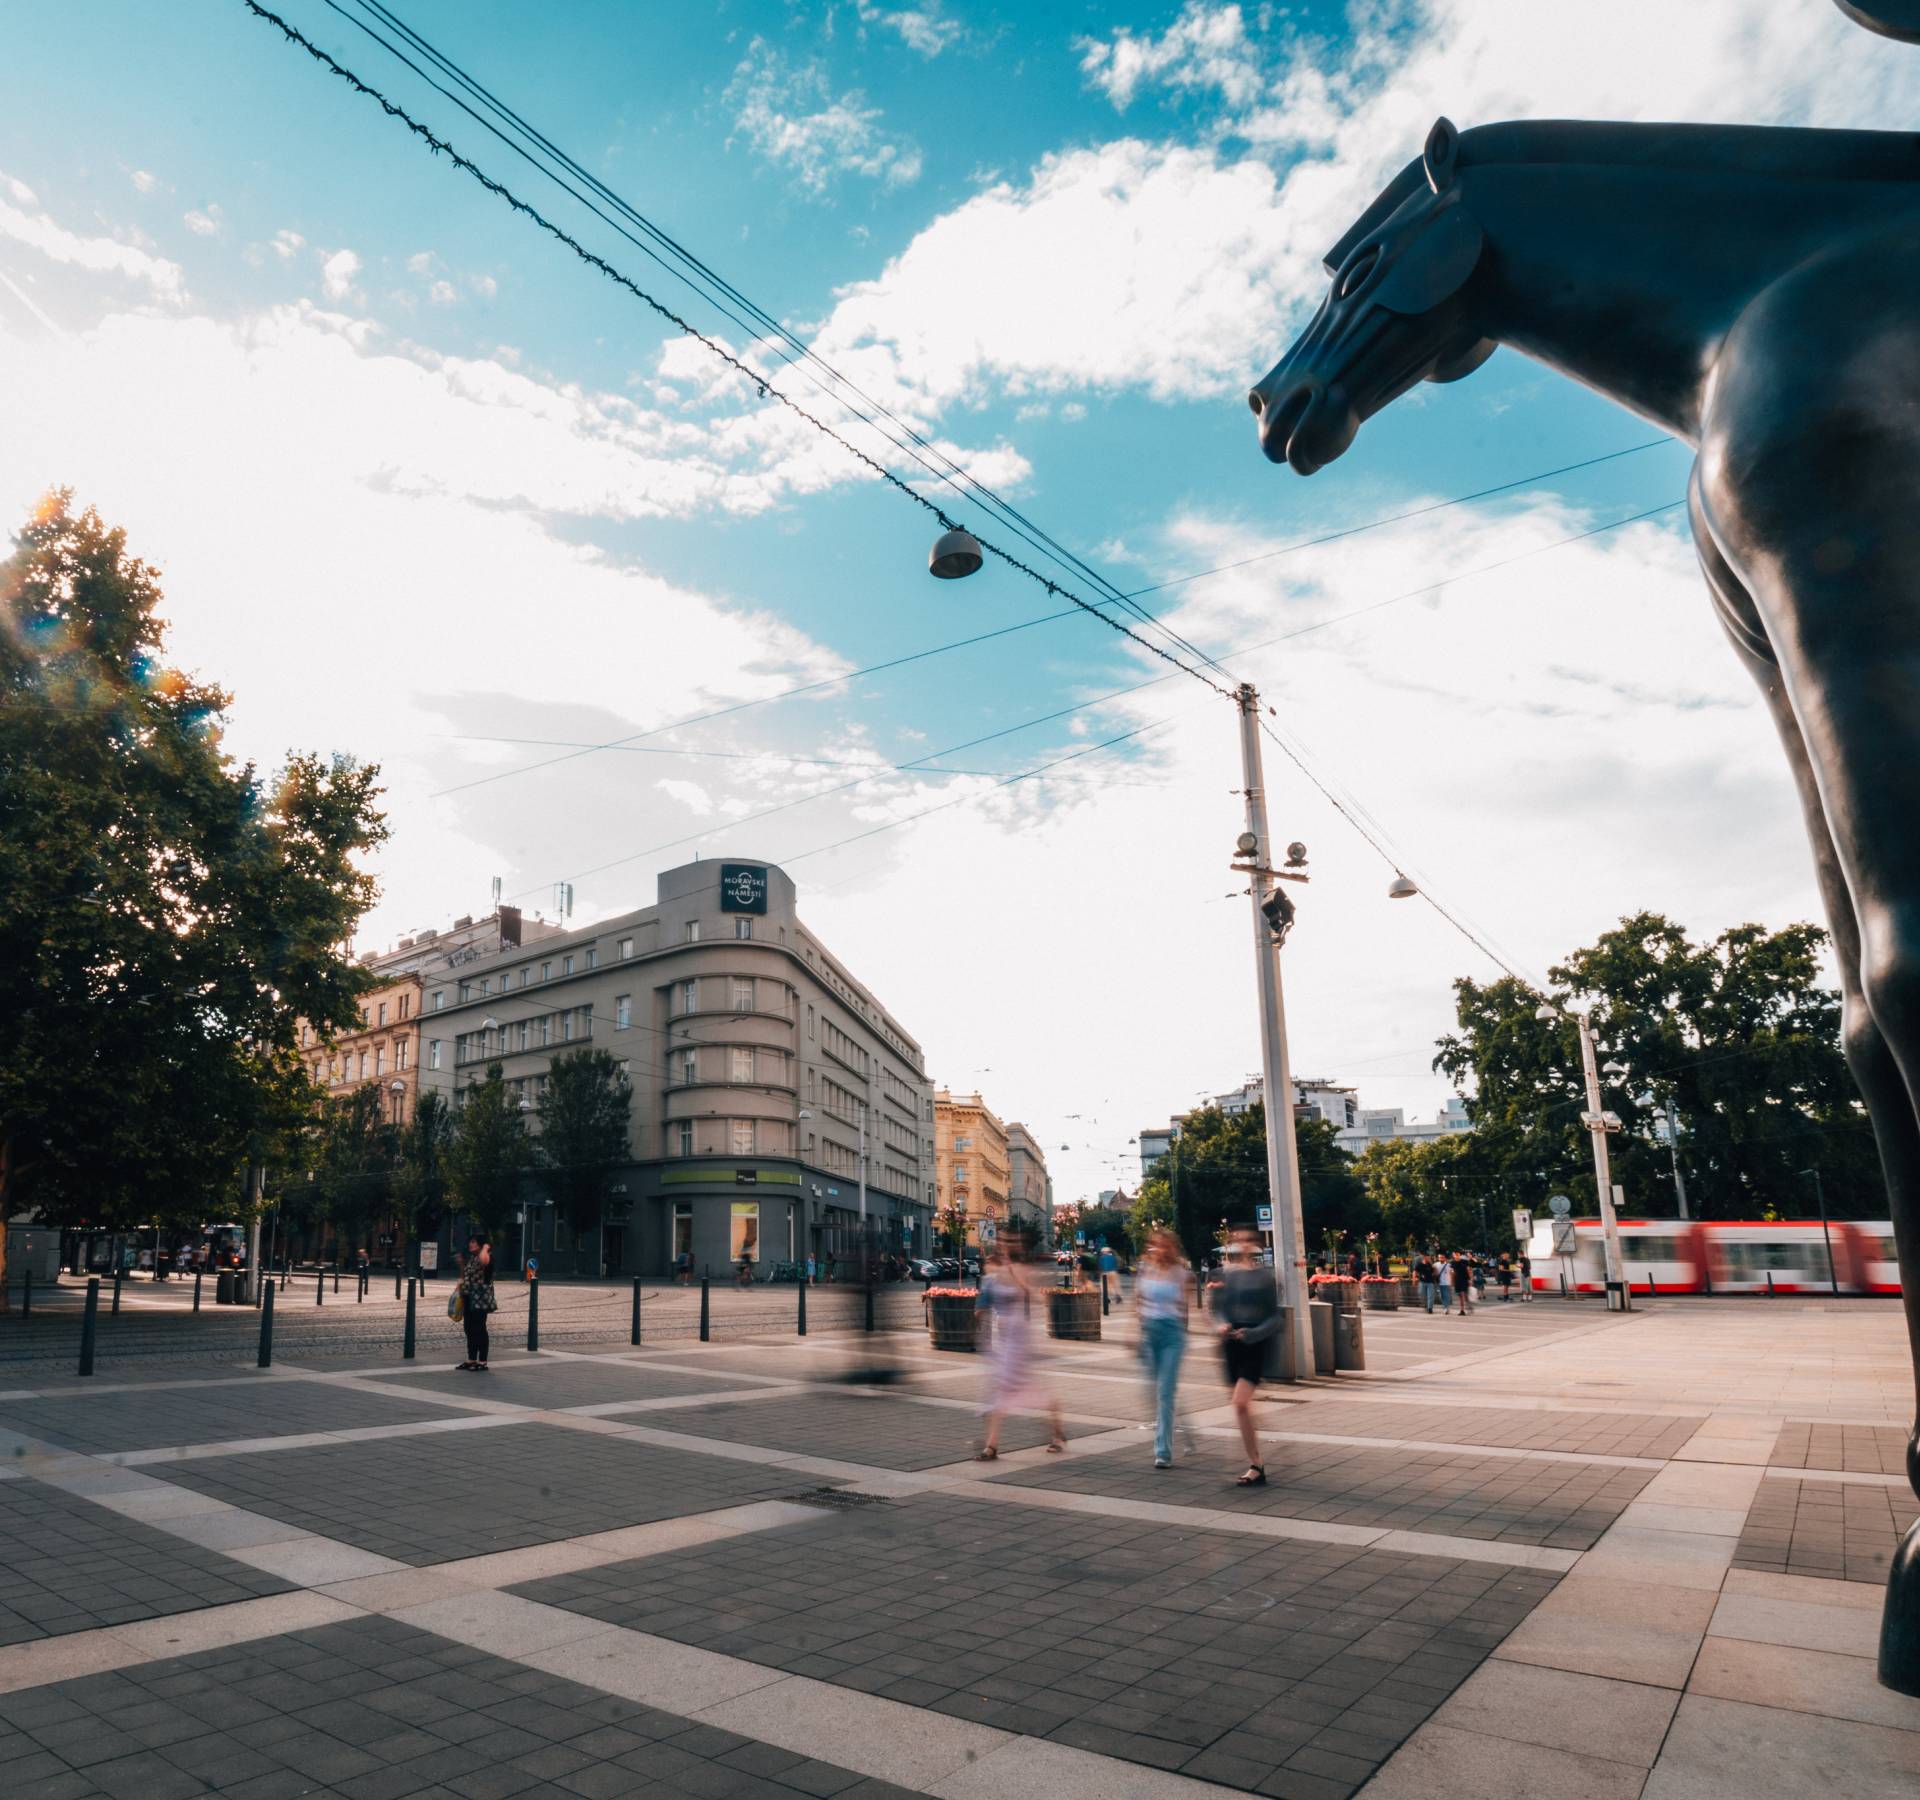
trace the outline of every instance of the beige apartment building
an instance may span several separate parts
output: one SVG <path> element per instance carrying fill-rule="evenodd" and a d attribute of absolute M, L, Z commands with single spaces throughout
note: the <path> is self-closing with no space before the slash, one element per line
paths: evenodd
<path fill-rule="evenodd" d="M 314 1083 L 331 1099 L 344 1099 L 358 1089 L 372 1085 L 379 1091 L 383 1116 L 396 1125 L 405 1125 L 412 1117 L 419 1075 L 419 1035 L 422 986 L 416 976 L 404 975 L 379 986 L 361 1001 L 362 1027 L 340 1035 L 332 1043 L 323 1042 L 310 1024 L 301 1026 L 300 1049 Z"/>
<path fill-rule="evenodd" d="M 1014 1121 L 1006 1125 L 1009 1167 L 1009 1205 L 1017 1222 L 1051 1240 L 1052 1185 L 1043 1150 L 1025 1123 Z"/>
<path fill-rule="evenodd" d="M 934 1092 L 936 1208 L 944 1228 L 955 1214 L 963 1241 L 977 1247 L 993 1242 L 1008 1221 L 1010 1200 L 1010 1167 L 1007 1129 L 978 1093 L 957 1096 L 943 1087 Z"/>

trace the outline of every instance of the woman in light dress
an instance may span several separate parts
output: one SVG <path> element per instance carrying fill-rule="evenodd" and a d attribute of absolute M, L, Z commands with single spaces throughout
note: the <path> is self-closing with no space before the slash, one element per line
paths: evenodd
<path fill-rule="evenodd" d="M 985 1438 L 975 1460 L 992 1461 L 999 1457 L 998 1442 L 1006 1415 L 1015 1408 L 1044 1409 L 1052 1425 L 1048 1453 L 1059 1454 L 1067 1447 L 1064 1420 L 1057 1397 L 1044 1387 L 1036 1374 L 1033 1341 L 1035 1284 L 1025 1262 L 1010 1255 L 998 1241 L 989 1251 L 976 1304 L 990 1312 L 992 1336 L 986 1356 L 988 1383 Z M 1038 1301 L 1044 1318 L 1045 1299 L 1041 1295 Z"/>

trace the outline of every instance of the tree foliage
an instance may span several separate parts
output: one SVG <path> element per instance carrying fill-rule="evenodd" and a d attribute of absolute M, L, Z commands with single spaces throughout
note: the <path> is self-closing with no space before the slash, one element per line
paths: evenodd
<path fill-rule="evenodd" d="M 608 1172 L 630 1161 L 629 1128 L 633 1089 L 620 1060 L 607 1051 L 585 1048 L 553 1058 L 541 1104 L 537 1157 L 543 1181 L 574 1233 L 593 1231 L 601 1221 Z"/>
<path fill-rule="evenodd" d="M 1549 971 L 1557 1003 L 1590 1007 L 1600 1062 L 1620 1063 L 1626 1072 L 1603 1079 L 1603 1106 L 1620 1116 L 1623 1129 L 1610 1138 L 1611 1173 L 1635 1215 L 1672 1216 L 1677 1212 L 1664 1116 L 1679 1118 L 1678 1162 L 1695 1217 L 1797 1216 L 1813 1209 L 1812 1171 L 1819 1171 L 1829 1207 L 1839 1216 L 1885 1216 L 1886 1201 L 1868 1122 L 1841 1054 L 1839 995 L 1818 980 L 1825 933 L 1809 923 L 1772 931 L 1748 923 L 1698 944 L 1660 914 L 1640 912 Z M 1589 1135 L 1579 1122 L 1586 1102 L 1577 1030 L 1569 1018 L 1536 1019 L 1540 997 L 1511 976 L 1491 983 L 1455 982 L 1458 1030 L 1441 1040 L 1434 1067 L 1470 1084 L 1471 1145 L 1455 1175 L 1512 1204 L 1539 1207 L 1549 1192 L 1564 1191 L 1588 1214 L 1596 1210 Z"/>
<path fill-rule="evenodd" d="M 417 1094 L 413 1115 L 399 1136 L 393 1187 L 395 1205 L 406 1222 L 408 1234 L 415 1242 L 435 1237 L 447 1201 L 447 1160 L 455 1129 L 454 1114 L 440 1091 L 422 1087 Z"/>
<path fill-rule="evenodd" d="M 489 1064 L 484 1080 L 464 1088 L 454 1127 L 443 1157 L 448 1197 L 454 1206 L 468 1215 L 490 1238 L 499 1235 L 520 1195 L 522 1176 L 534 1165 L 534 1150 L 518 1102 L 507 1088 L 499 1062 Z"/>
<path fill-rule="evenodd" d="M 0 1018 L 0 1215 L 31 1206 L 52 1223 L 122 1228 L 154 1220 L 182 1226 L 237 1214 L 243 1168 L 310 1119 L 314 1097 L 295 1047 L 297 1019 L 327 1031 L 354 1028 L 366 979 L 340 952 L 375 890 L 354 859 L 385 837 L 374 768 L 301 754 L 269 781 L 221 748 L 226 692 L 164 665 L 160 580 L 92 510 L 76 513 L 67 492 L 51 493 L 21 530 L 0 570 Z"/>

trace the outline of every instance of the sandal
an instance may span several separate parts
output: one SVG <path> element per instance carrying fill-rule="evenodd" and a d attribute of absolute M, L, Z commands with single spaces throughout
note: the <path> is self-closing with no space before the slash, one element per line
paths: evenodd
<path fill-rule="evenodd" d="M 1065 1439 L 1055 1438 L 1047 1446 L 1047 1454 L 1061 1454 L 1066 1451 L 1067 1445 Z"/>
<path fill-rule="evenodd" d="M 974 1454 L 973 1461 L 988 1462 L 998 1460 L 1000 1454 L 995 1446 L 984 1446 Z"/>
<path fill-rule="evenodd" d="M 479 1365 L 469 1361 L 454 1365 L 456 1371 L 470 1371 L 476 1369 Z"/>
<path fill-rule="evenodd" d="M 1237 1479 L 1235 1486 L 1245 1488 L 1258 1487 L 1267 1485 L 1267 1479 L 1263 1465 L 1250 1464 L 1245 1473 Z"/>

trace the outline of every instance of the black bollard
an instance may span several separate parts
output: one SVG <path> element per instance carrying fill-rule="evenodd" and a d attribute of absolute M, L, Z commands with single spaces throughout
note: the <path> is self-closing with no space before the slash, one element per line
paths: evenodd
<path fill-rule="evenodd" d="M 630 1341 L 632 1345 L 639 1346 L 642 1341 L 642 1317 L 641 1278 L 637 1275 L 632 1278 L 631 1324 Z"/>
<path fill-rule="evenodd" d="M 1110 1311 L 1109 1296 L 1109 1290 L 1103 1272 L 1101 1280 L 1101 1309 L 1103 1318 L 1108 1316 Z"/>
<path fill-rule="evenodd" d="M 258 1353 L 258 1368 L 267 1368 L 271 1366 L 272 1356 L 272 1337 L 274 1306 L 274 1295 L 272 1286 L 269 1282 L 264 1292 L 260 1312 L 260 1333 Z"/>
<path fill-rule="evenodd" d="M 1767 1292 L 1769 1297 L 1775 1297 L 1775 1291 L 1772 1273 L 1769 1269 L 1766 1273 Z"/>
<path fill-rule="evenodd" d="M 1657 1293 L 1657 1289 L 1653 1272 L 1650 1268 L 1647 1272 L 1648 1287 L 1649 1297 L 1653 1297 Z"/>
<path fill-rule="evenodd" d="M 339 1268 L 337 1262 L 333 1269 L 332 1286 L 332 1291 L 337 1296 L 339 1292 Z"/>
<path fill-rule="evenodd" d="M 403 1346 L 403 1360 L 413 1360 L 415 1356 L 416 1338 L 416 1296 L 414 1280 L 408 1279 L 406 1286 L 405 1300 L 406 1304 Z"/>
<path fill-rule="evenodd" d="M 875 1329 L 875 1298 L 873 1282 L 869 1280 L 865 1290 L 864 1319 L 864 1330 L 871 1335 Z"/>
<path fill-rule="evenodd" d="M 33 1271 L 29 1266 L 24 1272 L 23 1298 L 21 1312 L 21 1316 L 23 1320 L 30 1316 L 32 1305 Z"/>
<path fill-rule="evenodd" d="M 528 1281 L 528 1297 L 529 1307 L 528 1314 L 526 1347 L 529 1352 L 537 1352 L 539 1348 L 538 1315 L 538 1276 L 533 1274 Z"/>
<path fill-rule="evenodd" d="M 111 1301 L 111 1314 L 117 1316 L 121 1309 L 121 1297 L 124 1275 L 124 1271 L 116 1269 L 114 1279 Z"/>
<path fill-rule="evenodd" d="M 95 1347 L 100 1283 L 98 1278 L 89 1278 L 83 1315 L 78 1374 L 84 1377 L 91 1376 L 94 1371 Z"/>
<path fill-rule="evenodd" d="M 709 1277 L 703 1274 L 700 1289 L 700 1312 L 699 1339 L 703 1342 L 710 1341 L 710 1308 Z"/>
<path fill-rule="evenodd" d="M 192 1309 L 196 1314 L 201 1310 L 203 1270 L 196 1270 L 195 1275 Z"/>
<path fill-rule="evenodd" d="M 807 1336 L 807 1283 L 801 1282 L 798 1286 L 798 1335 L 802 1337 Z"/>
<path fill-rule="evenodd" d="M 325 1289 L 325 1270 L 323 1266 L 316 1270 L 316 1306 L 324 1305 Z"/>
<path fill-rule="evenodd" d="M 395 1273 L 395 1297 L 398 1301 L 402 1295 L 402 1271 L 396 1266 Z"/>

